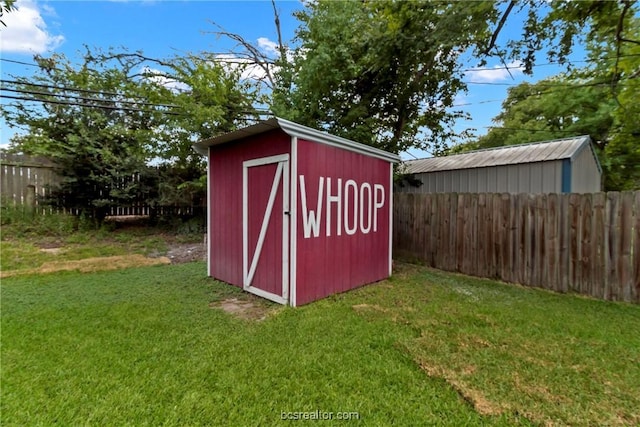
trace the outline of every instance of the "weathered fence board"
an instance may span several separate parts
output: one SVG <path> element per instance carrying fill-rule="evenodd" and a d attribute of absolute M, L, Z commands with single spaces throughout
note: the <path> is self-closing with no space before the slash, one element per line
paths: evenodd
<path fill-rule="evenodd" d="M 17 205 L 37 206 L 37 201 L 39 197 L 45 197 L 48 193 L 48 185 L 54 185 L 58 182 L 58 178 L 54 170 L 54 164 L 45 158 L 41 157 L 35 157 L 1 153 L 0 156 L 0 194 L 3 198 L 2 203 L 9 203 Z"/>
<path fill-rule="evenodd" d="M 32 156 L 4 153 L 0 153 L 0 189 L 1 203 L 22 207 L 29 210 L 36 210 L 40 213 L 53 213 L 54 209 L 48 206 L 43 206 L 38 202 L 48 195 L 51 187 L 55 187 L 61 180 L 55 171 L 55 164 L 46 158 L 37 156 Z M 111 207 L 107 216 L 147 216 L 151 215 L 162 216 L 187 216 L 198 215 L 205 209 L 200 206 L 149 206 L 145 201 L 144 195 L 140 195 L 138 200 L 133 200 L 125 206 Z M 117 189 L 125 189 L 134 182 L 139 181 L 139 174 L 121 176 L 117 185 Z"/>
<path fill-rule="evenodd" d="M 517 194 L 395 194 L 394 249 L 398 255 L 421 259 L 431 267 L 539 287 L 561 292 L 574 292 L 602 299 L 627 301 L 640 303 L 640 191 L 585 194 Z"/>

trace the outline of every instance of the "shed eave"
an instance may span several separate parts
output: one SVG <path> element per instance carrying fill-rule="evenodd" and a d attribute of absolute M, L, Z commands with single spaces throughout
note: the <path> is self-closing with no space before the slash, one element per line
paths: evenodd
<path fill-rule="evenodd" d="M 250 126 L 220 135 L 205 139 L 197 142 L 192 145 L 195 151 L 202 155 L 207 155 L 209 147 L 224 144 L 243 138 L 263 133 L 275 129 L 279 128 L 278 121 L 274 118 L 269 119 Z"/>
<path fill-rule="evenodd" d="M 333 135 L 304 126 L 281 118 L 276 118 L 277 122 L 284 131 L 291 136 L 310 140 L 323 143 L 329 145 L 338 147 L 384 160 L 394 163 L 400 162 L 400 156 L 395 154 L 344 138 Z"/>
<path fill-rule="evenodd" d="M 589 149 L 594 159 L 599 173 L 602 175 L 603 171 L 597 154 L 595 150 L 595 147 L 591 138 L 587 135 L 580 138 L 584 138 L 583 142 L 578 149 L 573 152 L 570 158 L 570 161 L 573 162 L 578 155 L 586 148 Z"/>
<path fill-rule="evenodd" d="M 400 162 L 400 156 L 395 154 L 340 137 L 336 136 L 301 125 L 281 118 L 275 117 L 248 127 L 197 142 L 193 146 L 194 150 L 202 155 L 207 155 L 209 147 L 225 144 L 240 139 L 250 136 L 257 135 L 275 129 L 281 129 L 290 136 L 305 139 L 330 145 L 384 160 L 389 162 L 396 163 Z"/>

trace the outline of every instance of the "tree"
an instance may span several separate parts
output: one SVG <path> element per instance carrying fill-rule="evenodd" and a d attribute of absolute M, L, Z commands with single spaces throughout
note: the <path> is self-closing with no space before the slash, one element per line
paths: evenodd
<path fill-rule="evenodd" d="M 154 129 L 157 142 L 156 159 L 161 165 L 160 170 L 159 204 L 177 206 L 196 206 L 205 204 L 206 179 L 205 158 L 193 150 L 192 145 L 198 141 L 222 133 L 226 133 L 258 120 L 262 113 L 253 106 L 261 101 L 256 82 L 241 79 L 241 70 L 230 68 L 219 62 L 215 56 L 207 53 L 196 55 L 191 54 L 166 60 L 147 57 L 141 52 L 110 52 L 95 57 L 98 62 L 118 61 L 121 67 L 131 70 L 142 70 L 137 74 L 131 74 L 130 78 L 138 77 L 148 82 L 153 82 L 159 90 L 148 93 L 149 100 L 174 106 L 179 113 L 164 116 L 161 124 Z"/>
<path fill-rule="evenodd" d="M 637 119 L 640 115 L 636 99 L 640 89 L 638 81 L 640 66 L 640 22 L 637 18 L 618 14 L 608 32 L 600 28 L 591 30 L 592 36 L 588 46 L 590 62 L 588 66 L 532 84 L 524 83 L 510 89 L 501 113 L 494 118 L 496 126 L 485 135 L 476 140 L 457 148 L 455 152 L 471 149 L 508 145 L 588 134 L 594 140 L 604 172 L 606 190 L 620 190 L 640 188 L 640 129 Z"/>
<path fill-rule="evenodd" d="M 497 124 L 484 136 L 479 138 L 477 146 L 483 148 L 501 146 L 587 134 L 591 136 L 598 147 L 604 150 L 613 121 L 612 113 L 615 107 L 615 102 L 606 83 L 600 85 L 564 75 L 559 75 L 533 84 L 523 83 L 509 89 L 507 97 L 502 105 L 503 111 L 492 120 Z"/>
<path fill-rule="evenodd" d="M 3 0 L 0 4 L 0 25 L 7 27 L 3 20 L 4 14 L 13 11 L 15 8 L 14 3 L 15 5 L 15 0 Z"/>
<path fill-rule="evenodd" d="M 273 0 L 275 26 L 278 36 L 277 56 L 269 56 L 240 35 L 218 30 L 215 35 L 231 38 L 241 49 L 230 53 L 248 65 L 263 68 L 269 105 L 273 114 L 395 152 L 412 147 L 429 148 L 437 154 L 457 139 L 465 139 L 470 133 L 455 134 L 453 125 L 463 114 L 451 108 L 455 94 L 466 89 L 459 61 L 462 54 L 471 55 L 481 66 L 491 57 L 498 57 L 505 65 L 509 59 L 520 61 L 529 75 L 537 58 L 544 55 L 551 61 L 569 64 L 567 58 L 577 43 L 601 44 L 607 41 L 618 47 L 627 42 L 626 34 L 633 26 L 631 20 L 635 13 L 635 1 L 605 2 L 594 0 L 578 2 L 549 2 L 541 0 L 482 2 L 397 2 L 393 1 L 361 2 L 307 2 L 304 10 L 296 15 L 300 22 L 296 38 L 289 45 L 282 39 L 276 5 Z M 502 32 L 508 22 L 523 17 L 521 39 L 504 40 Z"/>
<path fill-rule="evenodd" d="M 457 135 L 452 126 L 463 114 L 451 108 L 456 94 L 466 89 L 461 68 L 461 53 L 470 53 L 482 65 L 488 57 L 497 56 L 505 63 L 509 59 L 521 61 L 526 72 L 531 73 L 536 58 L 544 51 L 550 60 L 564 63 L 577 42 L 597 44 L 608 42 L 620 47 L 631 24 L 635 2 L 549 2 L 531 0 L 523 2 L 508 1 L 496 2 L 312 2 L 297 16 L 301 23 L 297 33 L 298 46 L 293 50 L 292 61 L 284 61 L 276 75 L 272 108 L 275 113 L 304 124 L 396 152 L 412 147 L 430 148 L 435 152 L 468 134 Z M 524 16 L 522 38 L 498 43 L 500 32 L 517 11 Z"/>
<path fill-rule="evenodd" d="M 301 23 L 297 36 L 300 42 L 293 55 L 293 79 L 290 88 L 278 88 L 289 95 L 275 100 L 273 107 L 275 113 L 301 123 L 397 153 L 413 146 L 423 147 L 443 142 L 456 136 L 452 129 L 455 119 L 461 117 L 462 113 L 450 110 L 456 93 L 465 88 L 458 59 L 460 54 L 489 36 L 488 22 L 497 16 L 491 3 L 450 2 L 314 2 L 297 15 Z"/>
<path fill-rule="evenodd" d="M 215 56 L 207 53 L 191 54 L 165 59 L 147 57 L 142 52 L 110 51 L 105 53 L 99 52 L 91 55 L 92 61 L 97 64 L 117 63 L 116 68 L 122 70 L 130 81 L 152 86 L 154 90 L 144 90 L 147 101 L 161 105 L 170 106 L 175 114 L 167 114 L 162 117 L 162 123 L 154 130 L 157 146 L 153 154 L 162 162 L 180 165 L 203 164 L 203 160 L 192 148 L 193 143 L 220 133 L 229 132 L 258 119 L 261 113 L 253 106 L 259 102 L 259 95 L 255 82 L 241 79 L 241 70 L 234 70 L 220 63 Z"/>
<path fill-rule="evenodd" d="M 47 156 L 60 166 L 61 184 L 53 193 L 52 203 L 78 210 L 100 222 L 111 205 L 126 205 L 144 193 L 148 203 L 166 204 L 199 203 L 204 199 L 204 159 L 192 150 L 192 144 L 199 139 L 232 130 L 255 116 L 250 109 L 253 100 L 250 88 L 241 82 L 237 74 L 203 58 L 183 57 L 165 61 L 145 57 L 142 53 L 104 53 L 87 49 L 81 65 L 75 66 L 62 55 L 35 58 L 40 68 L 34 77 L 2 80 L 3 90 L 16 101 L 3 108 L 2 113 L 10 126 L 23 128 L 27 133 L 12 140 L 11 150 Z M 165 164 L 159 172 L 147 168 L 151 161 Z"/>
<path fill-rule="evenodd" d="M 504 0 L 495 3 L 497 9 L 501 9 L 501 15 L 487 44 L 478 50 L 479 58 L 496 56 L 504 60 L 509 59 L 521 61 L 526 74 L 531 74 L 537 59 L 541 54 L 546 56 L 549 61 L 570 65 L 568 58 L 576 44 L 598 45 L 603 44 L 620 46 L 632 40 L 623 36 L 625 33 L 633 30 L 636 11 L 636 0 L 605 1 L 600 0 L 566 1 L 548 2 L 544 0 Z M 497 41 L 508 20 L 512 19 L 515 12 L 519 12 L 527 16 L 522 22 L 523 31 L 520 38 L 507 40 L 501 44 Z"/>
<path fill-rule="evenodd" d="M 632 110 L 636 109 L 635 102 L 625 98 L 636 84 L 633 80 L 623 80 L 624 87 L 617 99 L 623 101 L 619 104 L 612 92 L 608 82 L 601 80 L 572 79 L 562 75 L 533 84 L 524 83 L 509 89 L 508 98 L 504 101 L 502 112 L 493 119 L 496 125 L 485 135 L 451 152 L 463 152 L 471 149 L 486 148 L 562 138 L 581 135 L 590 135 L 596 147 L 604 171 L 606 191 L 620 190 L 638 188 L 640 175 L 638 169 L 640 158 L 640 134 L 637 122 L 638 115 L 633 116 Z"/>
<path fill-rule="evenodd" d="M 99 222 L 103 220 L 111 205 L 126 205 L 148 190 L 151 178 L 146 174 L 146 164 L 152 158 L 156 143 L 154 129 L 161 120 L 162 110 L 156 109 L 143 98 L 144 94 L 154 90 L 154 86 L 146 82 L 131 82 L 123 71 L 113 68 L 89 68 L 90 58 L 85 58 L 85 63 L 77 69 L 62 55 L 54 55 L 48 58 L 35 56 L 40 70 L 31 78 L 17 78 L 13 80 L 3 80 L 3 91 L 9 92 L 16 102 L 4 107 L 2 113 L 10 126 L 21 127 L 29 131 L 26 135 L 15 137 L 11 142 L 11 150 L 29 154 L 46 156 L 57 164 L 61 184 L 52 190 L 48 203 L 77 211 Z M 138 174 L 139 180 L 131 179 Z"/>
<path fill-rule="evenodd" d="M 640 106 L 637 101 L 640 93 L 640 41 L 640 19 L 636 19 L 633 32 L 621 35 L 626 41 L 623 45 L 615 47 L 615 55 L 612 60 L 608 61 L 608 69 L 613 71 L 615 79 L 610 89 L 615 101 L 615 108 L 612 113 L 613 121 L 609 139 L 605 148 L 603 163 L 607 171 L 606 182 L 609 188 L 620 190 L 640 189 L 640 120 Z"/>

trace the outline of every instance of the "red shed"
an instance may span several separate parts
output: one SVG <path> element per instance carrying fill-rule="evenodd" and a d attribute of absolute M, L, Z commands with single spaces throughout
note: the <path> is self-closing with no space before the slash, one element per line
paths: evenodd
<path fill-rule="evenodd" d="M 391 274 L 392 189 L 393 163 L 400 161 L 397 155 L 309 128 L 280 118 L 273 118 L 246 128 L 196 143 L 194 148 L 208 158 L 208 275 L 279 303 L 296 306 L 386 278 Z"/>

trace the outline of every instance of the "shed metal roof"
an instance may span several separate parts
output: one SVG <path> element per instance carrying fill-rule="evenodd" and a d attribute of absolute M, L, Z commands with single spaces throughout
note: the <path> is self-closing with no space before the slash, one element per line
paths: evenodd
<path fill-rule="evenodd" d="M 572 160 L 585 148 L 592 150 L 590 136 L 580 136 L 555 140 L 538 142 L 485 149 L 454 155 L 414 160 L 404 162 L 403 173 L 424 173 L 440 171 L 477 168 L 504 165 L 510 165 L 568 159 Z M 596 163 L 600 166 L 596 156 Z"/>
<path fill-rule="evenodd" d="M 400 157 L 396 154 L 385 151 L 363 144 L 307 127 L 278 117 L 274 117 L 245 128 L 200 141 L 194 144 L 193 147 L 199 154 L 206 155 L 208 151 L 208 147 L 225 144 L 251 136 L 260 134 L 275 129 L 281 129 L 290 136 L 318 142 L 367 155 L 391 162 L 395 163 L 400 161 Z"/>

